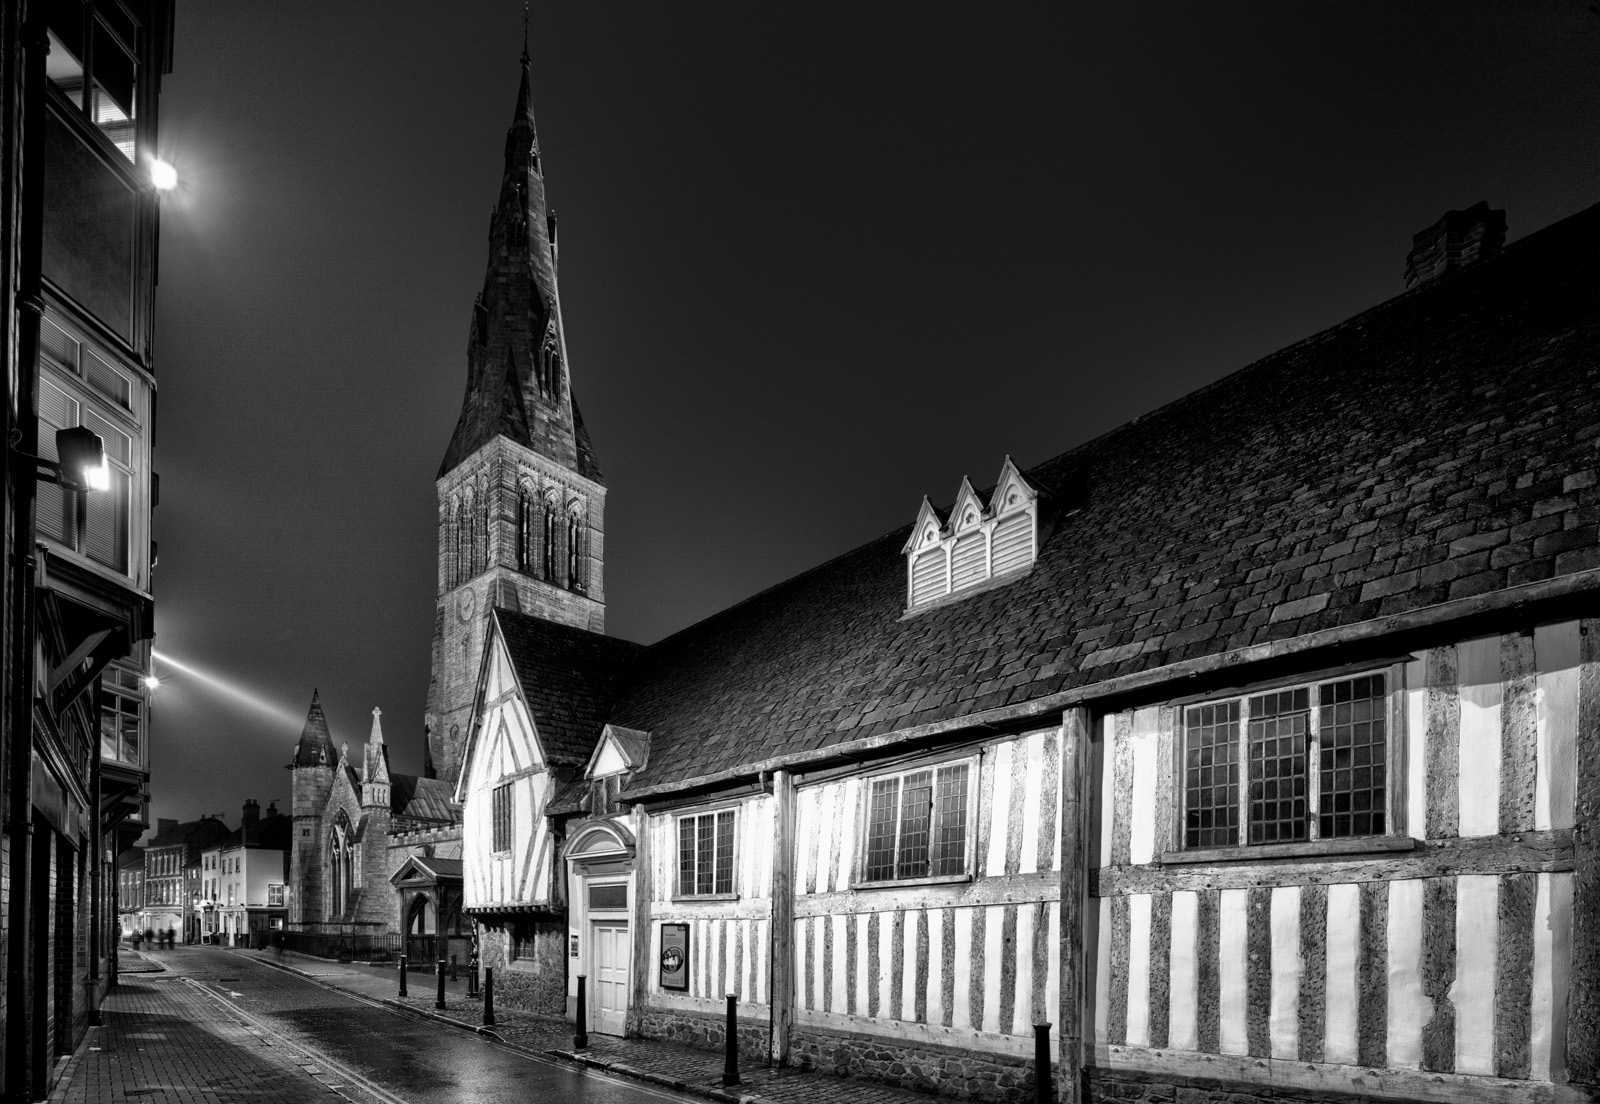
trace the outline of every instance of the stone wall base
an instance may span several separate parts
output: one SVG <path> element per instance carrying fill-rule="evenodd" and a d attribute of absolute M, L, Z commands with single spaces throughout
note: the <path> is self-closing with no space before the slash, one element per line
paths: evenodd
<path fill-rule="evenodd" d="M 726 1036 L 726 1016 L 648 1006 L 637 1011 L 634 1028 L 644 1038 L 670 1042 L 699 1049 L 723 1053 Z M 741 1060 L 765 1063 L 770 1051 L 770 1027 L 769 1022 L 740 1019 L 737 1024 L 737 1045 Z"/>
<path fill-rule="evenodd" d="M 801 1068 L 845 1076 L 856 1076 L 957 1099 L 1004 1102 L 1008 1104 L 1032 1099 L 1034 1080 L 1032 1062 L 1016 1056 L 926 1044 L 861 1033 L 851 1033 L 796 1026 L 791 1035 L 791 1063 Z"/>
<path fill-rule="evenodd" d="M 510 1008 L 562 1017 L 567 1012 L 565 943 L 567 930 L 565 918 L 539 919 L 524 916 L 506 917 L 478 917 L 480 965 L 494 969 L 495 1002 Z M 514 929 L 521 930 L 525 947 L 531 943 L 534 958 L 512 962 L 509 957 Z"/>
<path fill-rule="evenodd" d="M 1409 1104 L 1404 1098 L 1377 1097 L 1318 1089 L 1303 1089 L 1286 1086 L 1264 1086 L 1197 1077 L 1160 1076 L 1130 1071 L 1109 1071 L 1090 1068 L 1084 1075 L 1086 1104 L 1239 1104 L 1374 1104 L 1381 1099 L 1382 1104 Z"/>

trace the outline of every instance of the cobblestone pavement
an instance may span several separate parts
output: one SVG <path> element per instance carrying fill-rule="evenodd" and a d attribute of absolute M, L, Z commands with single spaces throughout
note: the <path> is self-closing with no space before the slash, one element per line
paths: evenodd
<path fill-rule="evenodd" d="M 135 1098 L 155 1104 L 217 1104 L 264 1100 L 279 1104 L 327 1104 L 331 1091 L 360 1104 L 399 1104 L 382 1092 L 356 1086 L 304 1050 L 274 1038 L 199 987 L 148 962 L 124 977 L 102 1006 L 102 1026 L 91 1029 L 50 1096 L 51 1104 L 122 1104 Z"/>
<path fill-rule="evenodd" d="M 437 983 L 435 975 L 408 973 L 408 997 L 398 997 L 398 970 L 392 965 L 341 964 L 290 953 L 280 958 L 272 951 L 234 952 L 289 969 L 327 985 L 405 1008 L 415 1014 L 448 1021 L 465 1030 L 487 1032 L 513 1046 L 727 1102 L 742 1101 L 763 1104 L 835 1104 L 929 1104 L 930 1096 L 865 1080 L 809 1071 L 769 1068 L 741 1058 L 740 1085 L 723 1088 L 723 1055 L 672 1044 L 591 1034 L 587 1049 L 574 1051 L 572 1025 L 566 1020 L 523 1012 L 497 1005 L 495 1025 L 483 1027 L 482 999 L 467 996 L 464 977 L 446 984 L 445 1009 L 437 1009 Z"/>

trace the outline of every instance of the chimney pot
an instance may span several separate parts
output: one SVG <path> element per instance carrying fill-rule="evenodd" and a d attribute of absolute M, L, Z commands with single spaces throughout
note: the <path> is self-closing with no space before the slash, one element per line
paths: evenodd
<path fill-rule="evenodd" d="M 1434 225 L 1414 235 L 1412 248 L 1406 260 L 1405 281 L 1408 288 L 1437 278 L 1477 261 L 1498 254 L 1505 243 L 1506 218 L 1504 209 L 1490 209 L 1484 200 L 1467 209 L 1449 211 Z"/>

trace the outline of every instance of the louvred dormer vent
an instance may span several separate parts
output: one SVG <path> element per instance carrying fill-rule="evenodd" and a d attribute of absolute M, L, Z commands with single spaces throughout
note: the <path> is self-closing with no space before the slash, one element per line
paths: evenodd
<path fill-rule="evenodd" d="M 1035 562 L 1038 542 L 1038 494 L 1007 456 L 993 494 L 987 505 L 965 477 L 950 512 L 943 517 L 925 497 L 910 538 L 902 552 L 907 558 L 907 609 L 912 611 L 950 599 L 994 581 L 1021 574 Z"/>

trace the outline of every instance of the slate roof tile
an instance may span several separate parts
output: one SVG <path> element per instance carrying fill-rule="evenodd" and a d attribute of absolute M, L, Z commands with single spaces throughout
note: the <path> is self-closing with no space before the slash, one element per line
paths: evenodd
<path fill-rule="evenodd" d="M 640 645 L 498 607 L 493 612 L 516 674 L 527 695 L 544 752 L 552 762 L 580 765 L 586 763 L 607 719 L 615 689 L 626 668 L 640 650 Z"/>

